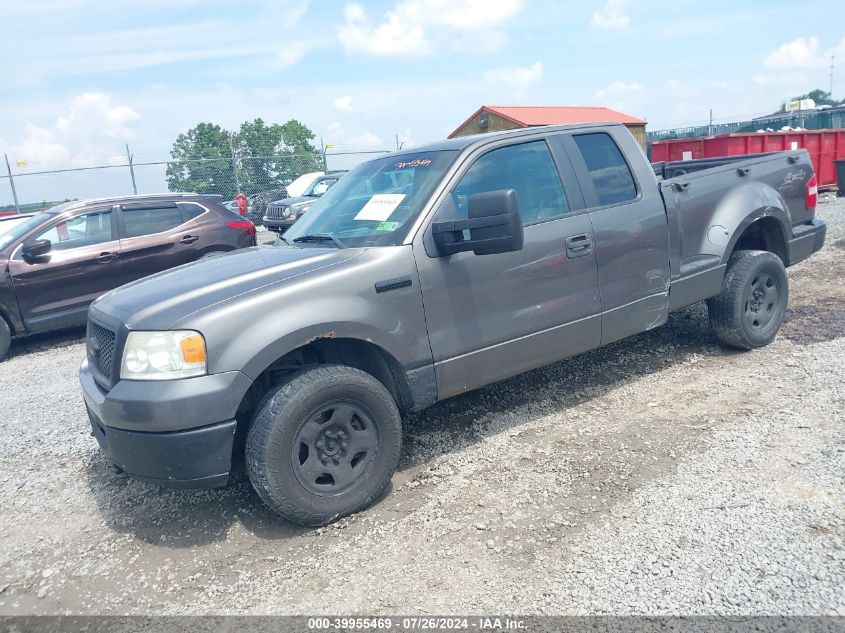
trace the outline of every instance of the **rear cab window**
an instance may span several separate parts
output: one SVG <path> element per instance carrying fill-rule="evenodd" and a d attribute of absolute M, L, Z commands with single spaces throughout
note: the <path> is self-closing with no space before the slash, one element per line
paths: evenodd
<path fill-rule="evenodd" d="M 621 151 L 610 135 L 604 132 L 574 135 L 573 139 L 579 150 L 587 167 L 598 201 L 599 206 L 621 204 L 637 199 L 638 193 L 637 186 L 631 171 Z"/>

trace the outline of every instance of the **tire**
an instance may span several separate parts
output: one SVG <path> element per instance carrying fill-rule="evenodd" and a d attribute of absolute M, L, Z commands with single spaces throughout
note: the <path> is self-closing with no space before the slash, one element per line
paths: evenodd
<path fill-rule="evenodd" d="M 788 304 L 789 291 L 787 274 L 780 258 L 772 253 L 764 251 L 741 250 L 731 255 L 726 272 L 721 293 L 707 301 L 709 319 L 716 336 L 723 345 L 748 350 L 767 345 L 775 338 L 782 324 Z"/>
<path fill-rule="evenodd" d="M 324 525 L 368 507 L 385 493 L 399 462 L 401 447 L 401 418 L 392 396 L 378 380 L 363 371 L 345 366 L 327 365 L 305 369 L 292 375 L 286 383 L 268 393 L 258 408 L 247 436 L 245 454 L 247 471 L 253 486 L 263 501 L 275 512 L 294 523 L 310 526 Z"/>
<path fill-rule="evenodd" d="M 9 351 L 11 340 L 11 330 L 8 324 L 2 316 L 0 316 L 0 360 L 3 360 Z"/>

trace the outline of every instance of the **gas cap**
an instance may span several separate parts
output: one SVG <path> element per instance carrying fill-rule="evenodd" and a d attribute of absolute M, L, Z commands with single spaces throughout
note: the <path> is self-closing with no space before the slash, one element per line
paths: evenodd
<path fill-rule="evenodd" d="M 708 240 L 714 245 L 719 247 L 727 245 L 729 236 L 728 230 L 724 227 L 720 225 L 713 225 L 709 230 L 707 236 Z"/>

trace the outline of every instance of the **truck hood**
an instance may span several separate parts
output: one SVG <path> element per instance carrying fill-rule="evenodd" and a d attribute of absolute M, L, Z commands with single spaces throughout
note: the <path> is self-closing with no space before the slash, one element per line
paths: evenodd
<path fill-rule="evenodd" d="M 344 262 L 362 253 L 365 249 L 339 249 L 324 247 L 296 248 L 262 246 L 237 251 L 214 258 L 185 265 L 124 285 L 98 298 L 92 305 L 91 312 L 99 312 L 121 321 L 130 329 L 169 329 L 177 322 L 196 312 L 247 293 L 254 292 L 266 286 L 278 284 L 297 276 Z"/>
<path fill-rule="evenodd" d="M 319 199 L 318 197 L 308 196 L 297 196 L 283 199 L 279 201 L 272 203 L 275 204 L 292 206 L 305 202 L 313 204 Z"/>

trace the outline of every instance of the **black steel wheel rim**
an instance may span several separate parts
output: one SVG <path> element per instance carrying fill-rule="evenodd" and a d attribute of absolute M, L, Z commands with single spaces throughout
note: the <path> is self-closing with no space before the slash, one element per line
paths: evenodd
<path fill-rule="evenodd" d="M 777 279 L 768 273 L 762 273 L 752 278 L 745 302 L 743 318 L 747 327 L 753 331 L 763 331 L 778 317 L 781 310 L 780 299 L 780 290 Z"/>
<path fill-rule="evenodd" d="M 339 400 L 323 404 L 306 418 L 297 432 L 291 453 L 291 458 L 294 472 L 301 485 L 311 493 L 321 496 L 334 496 L 351 491 L 366 477 L 378 453 L 378 430 L 372 415 L 363 405 L 353 401 Z"/>

